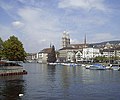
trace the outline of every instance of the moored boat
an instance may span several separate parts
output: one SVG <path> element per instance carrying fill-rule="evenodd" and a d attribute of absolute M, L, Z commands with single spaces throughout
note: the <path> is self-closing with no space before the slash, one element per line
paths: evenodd
<path fill-rule="evenodd" d="M 72 67 L 77 66 L 81 66 L 81 64 L 77 63 L 61 63 L 61 65 L 66 66 L 74 66 Z"/>
<path fill-rule="evenodd" d="M 112 70 L 120 70 L 120 68 L 118 64 L 112 64 L 111 67 Z"/>
<path fill-rule="evenodd" d="M 120 71 L 120 65 L 118 64 L 110 64 L 105 68 L 108 69 L 112 70 L 116 70 Z"/>
<path fill-rule="evenodd" d="M 86 65 L 85 68 L 88 69 L 92 66 L 94 65 Z"/>
<path fill-rule="evenodd" d="M 27 72 L 24 68 L 23 70 L 23 66 L 19 65 L 19 64 L 14 62 L 0 61 L 0 76 L 5 76 L 14 75 L 18 75 L 27 74 Z"/>
<path fill-rule="evenodd" d="M 100 64 L 94 64 L 90 66 L 89 69 L 96 70 L 105 70 L 106 69 L 105 66 L 104 66 Z"/>
<path fill-rule="evenodd" d="M 120 70 L 120 67 L 116 66 L 112 66 L 111 69 L 114 70 Z"/>

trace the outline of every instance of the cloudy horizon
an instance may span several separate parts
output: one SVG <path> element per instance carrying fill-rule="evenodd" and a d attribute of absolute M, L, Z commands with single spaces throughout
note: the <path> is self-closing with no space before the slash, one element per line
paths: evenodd
<path fill-rule="evenodd" d="M 119 6 L 120 1 L 116 0 L 117 1 L 109 0 L 0 0 L 0 16 L 1 14 L 0 23 L 0 37 L 4 40 L 8 39 L 11 35 L 13 35 L 17 36 L 22 43 L 23 43 L 24 47 L 27 52 L 38 52 L 44 48 L 45 48 L 49 47 L 50 43 L 54 45 L 55 45 L 56 49 L 59 49 L 61 45 L 61 39 L 63 31 L 68 31 L 70 35 L 71 41 L 73 43 L 83 43 L 85 34 L 87 35 L 87 43 L 91 43 L 114 40 L 120 40 L 120 33 L 119 35 L 120 30 L 119 25 L 120 27 L 120 10 L 119 12 L 120 4 Z"/>

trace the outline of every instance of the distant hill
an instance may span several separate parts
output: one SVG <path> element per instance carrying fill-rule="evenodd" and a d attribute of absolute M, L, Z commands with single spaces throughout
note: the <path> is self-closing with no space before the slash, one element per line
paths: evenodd
<path fill-rule="evenodd" d="M 117 41 L 108 41 L 97 43 L 92 43 L 89 45 L 93 46 L 104 45 L 107 43 L 114 44 L 119 44 L 120 42 L 120 40 L 115 40 Z"/>

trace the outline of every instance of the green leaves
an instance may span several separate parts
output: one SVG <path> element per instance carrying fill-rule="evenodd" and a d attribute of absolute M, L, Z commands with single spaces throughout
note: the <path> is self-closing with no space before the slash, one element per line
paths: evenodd
<path fill-rule="evenodd" d="M 51 49 L 51 51 L 48 55 L 48 59 L 46 60 L 50 63 L 52 63 L 56 62 L 56 54 L 54 44 Z"/>
<path fill-rule="evenodd" d="M 3 52 L 6 58 L 6 59 L 14 61 L 24 61 L 25 59 L 26 54 L 24 50 L 23 45 L 18 39 L 17 37 L 13 36 L 11 36 L 8 40 L 3 43 L 3 48 L 4 46 Z"/>
<path fill-rule="evenodd" d="M 3 42 L 1 38 L 0 39 L 0 61 L 3 55 L 2 51 L 3 49 Z"/>

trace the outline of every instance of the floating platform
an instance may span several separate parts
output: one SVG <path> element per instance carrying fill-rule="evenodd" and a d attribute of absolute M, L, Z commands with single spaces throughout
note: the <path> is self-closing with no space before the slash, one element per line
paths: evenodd
<path fill-rule="evenodd" d="M 24 72 L 20 72 L 8 73 L 0 73 L 0 76 L 4 76 L 15 75 L 23 75 L 28 73 L 25 71 Z"/>
<path fill-rule="evenodd" d="M 4 76 L 15 75 L 20 75 L 27 74 L 27 72 L 24 68 L 23 70 L 23 66 L 20 65 L 14 62 L 15 63 L 11 62 L 6 62 L 0 61 L 0 76 Z"/>

